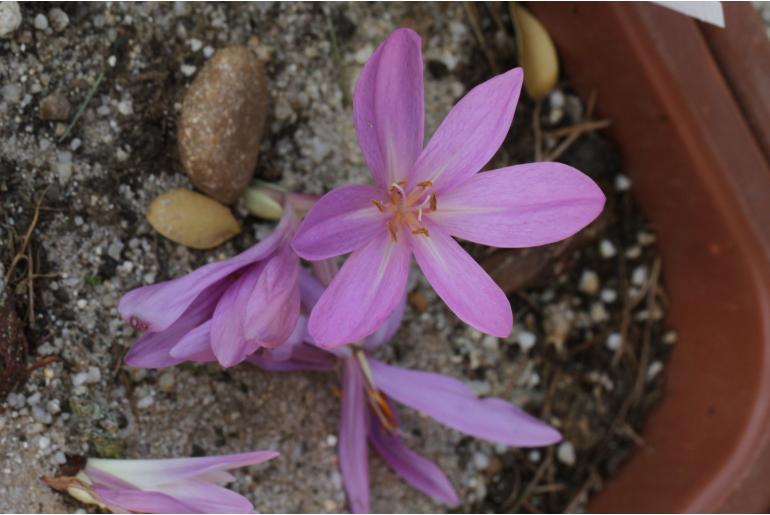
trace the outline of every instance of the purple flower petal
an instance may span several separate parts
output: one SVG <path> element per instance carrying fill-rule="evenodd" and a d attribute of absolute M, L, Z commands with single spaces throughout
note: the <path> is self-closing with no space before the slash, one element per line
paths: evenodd
<path fill-rule="evenodd" d="M 298 281 L 300 290 L 301 302 L 307 311 L 310 312 L 318 301 L 325 289 L 324 285 L 308 271 L 304 269 L 300 269 Z"/>
<path fill-rule="evenodd" d="M 226 260 L 206 265 L 180 278 L 131 290 L 121 298 L 118 308 L 122 318 L 142 330 L 158 332 L 167 328 L 177 320 L 204 290 L 242 268 L 267 257 L 290 237 L 298 223 L 291 209 L 285 209 L 283 218 L 271 235 L 252 247 L 238 255 Z"/>
<path fill-rule="evenodd" d="M 273 451 L 256 451 L 218 456 L 196 457 L 191 458 L 132 460 L 108 459 L 89 458 L 84 472 L 90 476 L 104 472 L 139 488 L 151 488 L 155 486 L 191 478 L 200 478 L 212 472 L 232 469 L 262 463 L 276 457 L 280 454 Z"/>
<path fill-rule="evenodd" d="M 174 358 L 182 361 L 205 362 L 212 362 L 217 361 L 211 346 L 211 320 L 208 320 L 189 332 L 168 352 Z"/>
<path fill-rule="evenodd" d="M 521 68 L 517 68 L 497 76 L 477 86 L 464 96 L 452 109 L 438 128 L 419 157 L 410 176 L 410 183 L 415 184 L 422 181 L 432 181 L 439 196 L 439 206 L 441 207 L 441 193 L 462 182 L 483 168 L 486 163 L 493 157 L 503 142 L 510 128 L 522 85 L 523 75 Z"/>
<path fill-rule="evenodd" d="M 275 351 L 268 349 L 260 349 L 255 353 L 248 357 L 247 361 L 266 371 L 273 372 L 318 371 L 327 371 L 333 369 L 337 362 L 337 358 L 332 354 L 312 345 L 303 343 L 294 349 L 289 359 L 277 359 L 271 354 Z"/>
<path fill-rule="evenodd" d="M 576 169 L 560 163 L 540 162 L 514 166 L 478 174 L 461 184 L 441 195 L 438 210 L 431 214 L 431 220 L 456 237 L 483 244 L 498 247 L 530 247 L 554 242 L 569 237 L 587 225 L 600 214 L 605 202 L 605 197 L 600 188 L 588 177 Z"/>
<path fill-rule="evenodd" d="M 211 328 L 211 344 L 212 350 L 220 364 L 224 367 L 231 367 L 241 362 L 258 347 L 254 343 L 247 340 L 244 330 L 247 316 L 247 303 L 258 281 L 265 264 L 259 263 L 248 268 L 227 290 L 222 296 L 213 314 Z"/>
<path fill-rule="evenodd" d="M 387 319 L 403 297 L 409 272 L 410 253 L 403 236 L 396 243 L 388 233 L 384 233 L 362 249 L 353 253 L 321 297 L 313 309 L 309 320 L 309 332 L 316 344 L 327 347 L 332 347 L 349 343 L 370 336 Z"/>
<path fill-rule="evenodd" d="M 186 356 L 173 354 L 173 349 L 181 343 L 189 341 L 197 337 L 200 331 L 199 326 L 209 320 L 215 308 L 217 301 L 229 284 L 229 280 L 221 280 L 202 292 L 180 317 L 168 328 L 160 332 L 154 332 L 146 333 L 135 342 L 125 357 L 125 363 L 133 367 L 148 368 L 163 368 L 177 364 L 186 360 Z"/>
<path fill-rule="evenodd" d="M 386 463 L 399 475 L 414 487 L 434 499 L 452 506 L 458 505 L 460 500 L 451 483 L 444 473 L 436 464 L 408 448 L 399 437 L 392 433 L 384 431 L 376 421 L 372 418 L 369 438 L 372 445 Z"/>
<path fill-rule="evenodd" d="M 369 59 L 357 81 L 353 98 L 354 119 L 360 147 L 377 185 L 385 189 L 393 183 L 407 178 L 407 174 L 422 150 L 424 131 L 424 111 L 423 68 L 420 37 L 411 29 L 399 29 L 392 32 Z"/>
<path fill-rule="evenodd" d="M 355 358 L 342 360 L 342 394 L 341 417 L 338 448 L 340 468 L 350 508 L 353 513 L 368 513 L 370 508 L 367 435 L 367 409 L 363 374 Z"/>
<path fill-rule="evenodd" d="M 280 249 L 265 265 L 246 303 L 246 315 L 244 321 L 244 336 L 250 343 L 246 352 L 251 353 L 259 347 L 275 348 L 285 342 L 295 328 L 300 310 L 300 294 L 297 282 L 299 267 L 299 259 L 289 246 Z"/>
<path fill-rule="evenodd" d="M 371 335 L 365 339 L 362 346 L 366 350 L 371 352 L 391 340 L 400 327 L 404 314 L 406 303 L 406 296 L 405 294 L 395 309 L 384 323 Z"/>
<path fill-rule="evenodd" d="M 462 320 L 480 331 L 500 337 L 508 337 L 512 330 L 513 317 L 509 301 L 503 292 L 470 255 L 438 225 L 427 221 L 425 225 L 429 228 L 429 236 L 411 235 L 411 244 L 417 263 L 431 285 L 452 311 Z"/>
<path fill-rule="evenodd" d="M 385 218 L 372 201 L 383 202 L 383 191 L 367 185 L 351 185 L 335 189 L 323 196 L 311 209 L 304 219 L 297 232 L 292 245 L 299 256 L 312 261 L 320 260 L 349 253 L 361 248 L 379 233 L 386 231 Z"/>
<path fill-rule="evenodd" d="M 195 479 L 188 479 L 180 482 L 163 485 L 160 491 L 181 500 L 203 513 L 254 513 L 254 507 L 249 500 L 237 493 L 218 485 Z"/>
<path fill-rule="evenodd" d="M 167 494 L 155 491 L 110 488 L 94 485 L 92 489 L 102 503 L 110 507 L 113 512 L 118 513 L 122 512 L 167 514 L 178 513 L 207 513 L 203 510 L 183 502 Z"/>
<path fill-rule="evenodd" d="M 377 388 L 396 401 L 420 411 L 440 422 L 461 432 L 494 442 L 512 446 L 523 447 L 551 445 L 561 440 L 561 436 L 558 431 L 513 405 L 499 398 L 480 399 L 466 386 L 458 380 L 443 375 L 394 367 L 392 367 L 370 357 L 369 362 Z"/>

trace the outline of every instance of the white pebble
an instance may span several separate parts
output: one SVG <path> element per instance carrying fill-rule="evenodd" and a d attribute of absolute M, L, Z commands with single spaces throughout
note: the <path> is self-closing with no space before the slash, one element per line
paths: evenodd
<path fill-rule="evenodd" d="M 79 309 L 84 309 L 87 305 L 88 304 L 86 299 L 79 299 L 76 304 Z"/>
<path fill-rule="evenodd" d="M 540 461 L 542 457 L 541 452 L 538 450 L 533 450 L 528 453 L 528 458 L 531 462 L 536 463 Z"/>
<path fill-rule="evenodd" d="M 517 342 L 523 352 L 527 352 L 529 350 L 535 345 L 536 341 L 536 336 L 534 333 L 524 330 L 519 330 L 517 334 Z"/>
<path fill-rule="evenodd" d="M 53 459 L 56 464 L 61 464 L 59 465 L 66 463 L 67 459 L 65 454 L 61 451 L 58 451 L 54 454 Z"/>
<path fill-rule="evenodd" d="M 47 449 L 50 445 L 50 438 L 46 436 L 40 436 L 38 440 L 38 447 L 41 449 Z"/>
<path fill-rule="evenodd" d="M 67 14 L 62 10 L 58 8 L 54 8 L 49 11 L 48 16 L 52 27 L 55 31 L 60 32 L 66 28 L 69 23 L 69 19 Z"/>
<path fill-rule="evenodd" d="M 195 38 L 191 38 L 188 42 L 189 45 L 192 51 L 192 52 L 196 52 L 201 49 L 203 45 L 201 41 Z"/>
<path fill-rule="evenodd" d="M 475 466 L 477 470 L 484 470 L 488 468 L 490 461 L 489 457 L 487 455 L 480 452 L 476 452 L 473 456 L 474 467 Z"/>
<path fill-rule="evenodd" d="M 73 139 L 70 143 L 70 150 L 75 151 L 82 145 L 82 141 L 78 138 L 73 138 Z"/>
<path fill-rule="evenodd" d="M 49 401 L 46 403 L 46 408 L 49 413 L 54 414 L 58 414 L 61 410 L 60 402 L 58 399 L 54 399 Z"/>
<path fill-rule="evenodd" d="M 606 239 L 601 239 L 599 246 L 599 252 L 602 258 L 611 258 L 615 256 L 617 252 L 615 245 L 610 240 Z"/>
<path fill-rule="evenodd" d="M 126 116 L 133 114 L 133 106 L 131 100 L 123 100 L 118 103 L 117 108 L 119 113 Z"/>
<path fill-rule="evenodd" d="M 624 192 L 629 190 L 632 184 L 630 179 L 626 176 L 622 174 L 618 174 L 615 178 L 615 186 L 616 190 L 620 192 Z"/>
<path fill-rule="evenodd" d="M 18 2 L 16 1 L 2 1 L 0 4 L 0 38 L 8 38 L 21 24 L 22 18 Z"/>
<path fill-rule="evenodd" d="M 669 331 L 664 334 L 663 338 L 663 342 L 669 345 L 671 345 L 675 344 L 678 340 L 678 334 L 674 331 Z"/>
<path fill-rule="evenodd" d="M 490 335 L 485 335 L 482 340 L 482 347 L 489 351 L 493 352 L 497 352 L 499 349 L 499 340 L 497 337 Z"/>
<path fill-rule="evenodd" d="M 648 274 L 646 266 L 639 266 L 634 269 L 632 273 L 631 280 L 632 284 L 639 287 L 644 286 L 647 282 L 648 278 Z"/>
<path fill-rule="evenodd" d="M 641 246 L 647 246 L 653 244 L 656 240 L 656 235 L 652 233 L 644 231 L 642 231 L 637 234 L 637 240 Z"/>
<path fill-rule="evenodd" d="M 619 333 L 612 333 L 608 335 L 605 345 L 609 351 L 615 352 L 621 347 L 622 343 L 622 335 Z"/>
<path fill-rule="evenodd" d="M 598 292 L 600 284 L 599 277 L 597 273 L 591 270 L 584 270 L 581 276 L 579 283 L 579 290 L 589 295 L 594 295 Z"/>
<path fill-rule="evenodd" d="M 151 406 L 154 402 L 154 398 L 150 395 L 144 397 L 137 402 L 137 407 L 140 409 L 145 409 Z"/>
<path fill-rule="evenodd" d="M 647 370 L 647 380 L 650 381 L 654 379 L 662 370 L 663 366 L 662 362 L 658 361 L 653 361 L 649 366 Z"/>
<path fill-rule="evenodd" d="M 212 56 L 214 53 L 214 48 L 210 46 L 206 46 L 203 50 L 204 57 L 208 58 Z"/>
<path fill-rule="evenodd" d="M 568 441 L 564 441 L 558 446 L 557 451 L 557 459 L 562 463 L 568 466 L 573 466 L 576 461 L 576 453 L 573 445 Z"/>
<path fill-rule="evenodd" d="M 88 370 L 88 374 L 87 378 L 89 383 L 98 383 L 101 379 L 101 373 L 99 368 L 94 366 L 90 366 Z"/>
<path fill-rule="evenodd" d="M 77 387 L 82 385 L 86 383 L 88 378 L 88 374 L 85 372 L 78 372 L 72 379 L 72 381 L 73 385 Z"/>
<path fill-rule="evenodd" d="M 36 15 L 34 19 L 34 26 L 37 30 L 44 31 L 48 28 L 48 21 L 45 15 L 41 13 Z"/>
<path fill-rule="evenodd" d="M 617 300 L 617 292 L 612 289 L 606 288 L 601 290 L 600 295 L 600 299 L 604 302 L 610 304 Z"/>
<path fill-rule="evenodd" d="M 117 60 L 116 56 L 112 55 L 110 55 L 107 60 L 108 65 L 111 67 L 115 67 Z"/>
<path fill-rule="evenodd" d="M 197 69 L 194 65 L 185 64 L 181 65 L 180 70 L 182 74 L 188 77 L 192 76 L 196 71 Z"/>
<path fill-rule="evenodd" d="M 337 444 L 337 440 L 338 442 L 336 435 L 331 434 L 326 437 L 326 442 L 327 446 L 331 447 L 335 447 Z"/>

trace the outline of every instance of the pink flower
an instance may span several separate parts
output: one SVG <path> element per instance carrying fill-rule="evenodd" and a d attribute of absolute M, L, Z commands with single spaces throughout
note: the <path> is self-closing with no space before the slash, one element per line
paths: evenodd
<path fill-rule="evenodd" d="M 424 149 L 423 69 L 420 38 L 412 30 L 400 29 L 393 32 L 368 61 L 357 82 L 354 97 L 354 116 L 359 143 L 376 185 L 355 185 L 340 187 L 325 195 L 308 213 L 292 244 L 302 258 L 315 261 L 352 253 L 309 317 L 309 331 L 318 344 L 334 346 L 362 339 L 382 325 L 404 295 L 412 254 L 431 285 L 458 317 L 483 332 L 503 337 L 512 331 L 512 312 L 505 294 L 452 237 L 498 247 L 526 247 L 550 243 L 569 237 L 592 221 L 602 210 L 605 198 L 595 183 L 581 172 L 563 164 L 547 162 L 519 165 L 477 174 L 494 155 L 509 131 L 522 83 L 522 69 L 508 71 L 474 88 L 453 107 Z"/>
<path fill-rule="evenodd" d="M 552 445 L 561 439 L 559 432 L 501 398 L 479 398 L 460 381 L 443 375 L 406 369 L 388 365 L 372 357 L 371 353 L 390 339 L 400 326 L 405 304 L 403 297 L 394 311 L 378 330 L 359 345 L 341 347 L 326 351 L 313 346 L 312 340 L 294 346 L 260 350 L 248 360 L 262 368 L 275 371 L 314 370 L 332 369 L 336 361 L 340 364 L 342 375 L 342 403 L 338 451 L 341 471 L 351 510 L 357 513 L 367 513 L 370 509 L 368 462 L 368 445 L 372 447 L 393 470 L 414 487 L 438 501 L 451 505 L 459 504 L 460 500 L 447 477 L 436 464 L 408 448 L 401 439 L 398 421 L 391 399 L 417 410 L 458 431 L 497 443 L 520 447 Z M 303 305 L 310 310 L 323 295 L 323 286 L 308 274 L 302 274 L 299 279 Z"/>
<path fill-rule="evenodd" d="M 280 223 L 270 236 L 244 252 L 229 259 L 206 265 L 180 278 L 132 290 L 121 298 L 118 308 L 121 316 L 139 330 L 147 331 L 132 347 L 126 357 L 126 363 L 132 366 L 148 368 L 167 367 L 185 361 L 217 361 L 224 367 L 234 366 L 261 347 L 275 347 L 285 342 L 295 328 L 299 313 L 299 293 L 297 282 L 300 261 L 289 245 L 299 222 L 291 207 L 286 206 Z"/>
<path fill-rule="evenodd" d="M 87 459 L 85 468 L 74 477 L 45 478 L 46 482 L 55 489 L 65 491 L 82 502 L 96 505 L 116 513 L 254 513 L 254 508 L 246 498 L 221 486 L 236 479 L 225 470 L 261 463 L 277 457 L 278 453 L 270 451 L 263 451 L 212 457 L 146 460 Z"/>

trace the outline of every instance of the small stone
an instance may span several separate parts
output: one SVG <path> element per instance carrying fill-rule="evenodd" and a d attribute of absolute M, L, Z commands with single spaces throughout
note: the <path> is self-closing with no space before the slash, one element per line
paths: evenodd
<path fill-rule="evenodd" d="M 69 17 L 64 11 L 59 8 L 53 8 L 49 11 L 48 16 L 50 24 L 54 31 L 59 32 L 63 31 L 67 27 L 69 23 Z"/>
<path fill-rule="evenodd" d="M 161 374 L 158 379 L 157 384 L 158 389 L 166 393 L 170 392 L 174 389 L 175 379 L 175 375 L 172 370 L 168 370 Z"/>
<path fill-rule="evenodd" d="M 38 447 L 42 450 L 47 449 L 50 445 L 50 438 L 46 436 L 40 436 L 38 440 Z"/>
<path fill-rule="evenodd" d="M 45 31 L 49 26 L 47 17 L 42 13 L 36 15 L 34 19 L 34 27 L 38 30 Z"/>
<path fill-rule="evenodd" d="M 10 406 L 14 408 L 19 409 L 25 406 L 26 400 L 23 394 L 10 393 L 7 397 L 7 401 Z"/>
<path fill-rule="evenodd" d="M 128 152 L 127 152 L 123 149 L 119 147 L 116 151 L 116 158 L 119 162 L 123 162 L 127 160 L 130 156 Z"/>
<path fill-rule="evenodd" d="M 41 393 L 37 392 L 30 396 L 26 399 L 26 403 L 30 406 L 33 406 L 38 405 L 41 399 Z"/>
<path fill-rule="evenodd" d="M 79 309 L 84 309 L 86 308 L 88 303 L 86 299 L 79 299 L 76 304 Z"/>
<path fill-rule="evenodd" d="M 99 368 L 94 366 L 90 366 L 88 370 L 87 377 L 87 383 L 98 383 L 101 379 L 101 373 Z"/>
<path fill-rule="evenodd" d="M 192 191 L 184 189 L 177 189 L 156 197 L 150 204 L 146 215 L 147 219 L 154 229 L 167 238 L 188 247 L 199 249 L 207 249 L 215 247 L 240 232 L 240 227 L 228 208 L 213 199 Z"/>
<path fill-rule="evenodd" d="M 626 258 L 630 260 L 635 260 L 639 258 L 642 253 L 642 248 L 638 245 L 632 245 L 626 249 L 625 254 Z"/>
<path fill-rule="evenodd" d="M 599 244 L 599 252 L 601 257 L 606 259 L 611 258 L 615 256 L 617 252 L 615 245 L 611 241 L 607 239 L 602 239 Z"/>
<path fill-rule="evenodd" d="M 60 413 L 61 409 L 60 402 L 58 399 L 55 399 L 51 400 L 46 403 L 46 407 L 47 411 L 53 415 Z"/>
<path fill-rule="evenodd" d="M 66 463 L 67 459 L 65 454 L 61 451 L 57 451 L 54 455 L 53 459 L 55 463 L 61 465 L 65 463 Z"/>
<path fill-rule="evenodd" d="M 646 375 L 647 381 L 651 381 L 662 371 L 663 367 L 662 362 L 658 361 L 653 361 L 649 366 L 647 370 L 647 374 Z"/>
<path fill-rule="evenodd" d="M 622 337 L 620 333 L 612 333 L 608 336 L 605 344 L 608 350 L 614 352 L 618 350 L 622 344 Z"/>
<path fill-rule="evenodd" d="M 542 459 L 542 455 L 540 451 L 538 450 L 533 450 L 529 452 L 527 456 L 530 462 L 537 463 Z"/>
<path fill-rule="evenodd" d="M 476 452 L 473 456 L 474 467 L 478 470 L 485 470 L 489 465 L 490 461 L 489 457 L 485 454 L 480 452 Z"/>
<path fill-rule="evenodd" d="M 118 103 L 117 108 L 119 113 L 125 116 L 133 115 L 133 102 L 129 99 L 124 99 Z"/>
<path fill-rule="evenodd" d="M 599 278 L 598 274 L 591 270 L 585 270 L 582 274 L 579 283 L 579 290 L 587 294 L 592 296 L 596 294 L 599 290 L 600 285 Z"/>
<path fill-rule="evenodd" d="M 82 143 L 82 141 L 78 138 L 73 138 L 73 139 L 70 143 L 70 150 L 74 152 L 75 151 L 81 147 Z"/>
<path fill-rule="evenodd" d="M 615 186 L 616 190 L 620 192 L 624 192 L 629 190 L 632 184 L 630 179 L 626 176 L 622 174 L 618 174 L 615 178 Z"/>
<path fill-rule="evenodd" d="M 154 403 L 154 399 L 152 395 L 148 395 L 144 397 L 137 401 L 137 408 L 140 409 L 145 409 L 149 407 Z"/>
<path fill-rule="evenodd" d="M 612 289 L 606 288 L 602 289 L 599 296 L 601 301 L 608 304 L 614 303 L 617 299 L 617 292 Z"/>
<path fill-rule="evenodd" d="M 595 323 L 601 323 L 607 321 L 609 318 L 609 314 L 604 306 L 601 302 L 596 302 L 591 305 L 589 313 L 591 320 Z"/>
<path fill-rule="evenodd" d="M 330 447 L 335 447 L 337 444 L 337 440 L 338 442 L 336 435 L 331 434 L 326 436 L 326 445 Z"/>
<path fill-rule="evenodd" d="M 38 422 L 44 424 L 52 424 L 53 418 L 50 413 L 49 413 L 40 406 L 36 405 L 32 407 L 32 417 Z"/>
<path fill-rule="evenodd" d="M 186 64 L 182 64 L 180 68 L 181 73 L 187 77 L 192 77 L 190 76 L 194 75 L 197 70 L 197 66 Z"/>
<path fill-rule="evenodd" d="M 652 233 L 646 231 L 642 231 L 637 234 L 637 240 L 641 246 L 648 246 L 656 242 L 656 235 Z"/>
<path fill-rule="evenodd" d="M 670 345 L 677 343 L 678 339 L 678 335 L 676 331 L 669 331 L 664 334 L 664 335 L 662 339 L 665 344 Z"/>
<path fill-rule="evenodd" d="M 72 382 L 75 387 L 80 386 L 86 383 L 88 379 L 88 374 L 85 372 L 79 372 L 72 378 Z"/>
<path fill-rule="evenodd" d="M 633 271 L 631 277 L 631 283 L 636 286 L 640 287 L 645 285 L 648 280 L 648 272 L 646 266 L 637 266 Z"/>
<path fill-rule="evenodd" d="M 213 47 L 209 46 L 205 46 L 203 50 L 204 57 L 209 58 L 213 55 L 215 51 Z"/>
<path fill-rule="evenodd" d="M 16 84 L 7 84 L 2 87 L 2 96 L 5 101 L 13 104 L 18 103 L 21 99 L 21 88 Z"/>
<path fill-rule="evenodd" d="M 568 441 L 564 441 L 558 446 L 557 451 L 557 457 L 558 461 L 568 466 L 573 466 L 576 461 L 576 454 L 574 446 Z"/>
<path fill-rule="evenodd" d="M 51 121 L 65 121 L 69 118 L 71 110 L 71 106 L 66 96 L 60 93 L 54 93 L 47 96 L 40 101 L 38 115 L 42 120 Z"/>
<path fill-rule="evenodd" d="M 196 52 L 202 48 L 203 44 L 201 41 L 195 38 L 191 38 L 188 42 L 189 45 L 192 52 Z"/>
<path fill-rule="evenodd" d="M 16 1 L 0 1 L 0 38 L 9 38 L 21 24 L 22 18 L 18 2 Z"/>
<path fill-rule="evenodd" d="M 108 65 L 111 67 L 115 67 L 117 60 L 116 56 L 112 55 L 110 55 L 107 60 Z"/>
<path fill-rule="evenodd" d="M 487 350 L 493 353 L 499 351 L 499 340 L 497 337 L 490 335 L 485 335 L 482 340 L 482 347 Z"/>
<path fill-rule="evenodd" d="M 178 136 L 180 155 L 183 166 L 195 186 L 225 204 L 234 203 L 242 194 L 253 176 L 262 139 L 267 111 L 268 97 L 265 73 L 262 63 L 251 50 L 242 46 L 232 46 L 220 50 L 203 66 L 184 97 L 179 124 Z"/>
<path fill-rule="evenodd" d="M 68 151 L 58 152 L 58 160 L 55 166 L 56 173 L 61 184 L 68 182 L 72 174 L 72 154 Z"/>
<path fill-rule="evenodd" d="M 536 336 L 534 333 L 524 330 L 519 330 L 517 334 L 517 342 L 519 346 L 523 352 L 527 352 L 535 345 L 536 341 Z"/>
<path fill-rule="evenodd" d="M 107 255 L 116 261 L 120 261 L 121 257 L 121 253 L 124 248 L 124 244 L 119 240 L 114 240 L 109 246 L 107 250 Z"/>

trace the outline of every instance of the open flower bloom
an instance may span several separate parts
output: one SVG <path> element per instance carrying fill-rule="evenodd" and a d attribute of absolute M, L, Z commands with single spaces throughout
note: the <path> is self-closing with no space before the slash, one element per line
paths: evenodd
<path fill-rule="evenodd" d="M 236 479 L 227 470 L 261 463 L 278 456 L 278 452 L 268 451 L 255 452 L 211 457 L 145 460 L 88 459 L 85 468 L 74 477 L 45 478 L 46 482 L 54 488 L 68 493 L 80 501 L 89 504 L 95 504 L 116 513 L 254 513 L 254 508 L 246 498 L 221 486 Z"/>
<path fill-rule="evenodd" d="M 319 345 L 334 346 L 362 339 L 375 331 L 387 318 L 404 295 L 412 253 L 432 287 L 461 320 L 484 332 L 505 338 L 512 330 L 512 312 L 505 294 L 452 237 L 492 246 L 508 248 L 542 245 L 569 237 L 592 221 L 602 210 L 605 198 L 598 186 L 580 171 L 562 164 L 547 162 L 519 165 L 477 174 L 499 149 L 511 126 L 523 79 L 522 69 L 514 69 L 488 80 L 467 93 L 452 109 L 424 148 L 423 70 L 420 38 L 412 30 L 400 29 L 392 33 L 367 62 L 356 84 L 353 109 L 359 143 L 375 184 L 343 186 L 326 194 L 308 213 L 292 243 L 299 256 L 312 261 L 352 253 L 314 309 L 309 320 L 309 331 Z"/>
<path fill-rule="evenodd" d="M 405 302 L 402 298 L 397 307 L 383 325 L 359 345 L 334 349 L 328 352 L 315 348 L 328 356 L 321 367 L 310 367 L 314 370 L 331 369 L 336 362 L 340 364 L 342 376 L 342 398 L 339 449 L 340 466 L 351 510 L 365 514 L 370 508 L 368 465 L 368 444 L 372 446 L 387 464 L 408 483 L 439 502 L 456 506 L 460 501 L 447 477 L 436 464 L 408 448 L 400 437 L 399 427 L 392 400 L 413 408 L 456 430 L 493 442 L 519 447 L 546 446 L 557 442 L 562 438 L 559 432 L 501 398 L 479 398 L 462 382 L 443 375 L 406 369 L 388 365 L 372 357 L 370 353 L 391 339 L 401 323 Z M 267 358 L 267 370 L 302 370 L 307 360 L 307 349 L 297 345 L 282 362 L 282 368 L 271 367 L 272 359 Z M 300 280 L 304 306 L 311 308 L 318 297 L 322 297 L 323 287 L 310 276 L 301 276 Z M 267 357 L 280 349 L 260 350 L 255 356 Z M 304 342 L 305 346 L 312 348 L 312 342 Z M 317 365 L 320 359 L 316 358 L 310 362 Z M 263 362 L 249 360 L 262 367 Z"/>
<path fill-rule="evenodd" d="M 289 245 L 299 222 L 292 208 L 287 206 L 280 222 L 271 235 L 249 249 L 229 259 L 206 265 L 180 278 L 132 290 L 121 298 L 118 308 L 122 317 L 138 329 L 146 332 L 132 347 L 126 357 L 126 364 L 146 368 L 168 367 L 184 361 L 217 361 L 226 368 L 238 364 L 260 347 L 275 347 L 285 342 L 295 328 L 299 312 L 299 292 L 297 282 L 300 261 Z"/>

